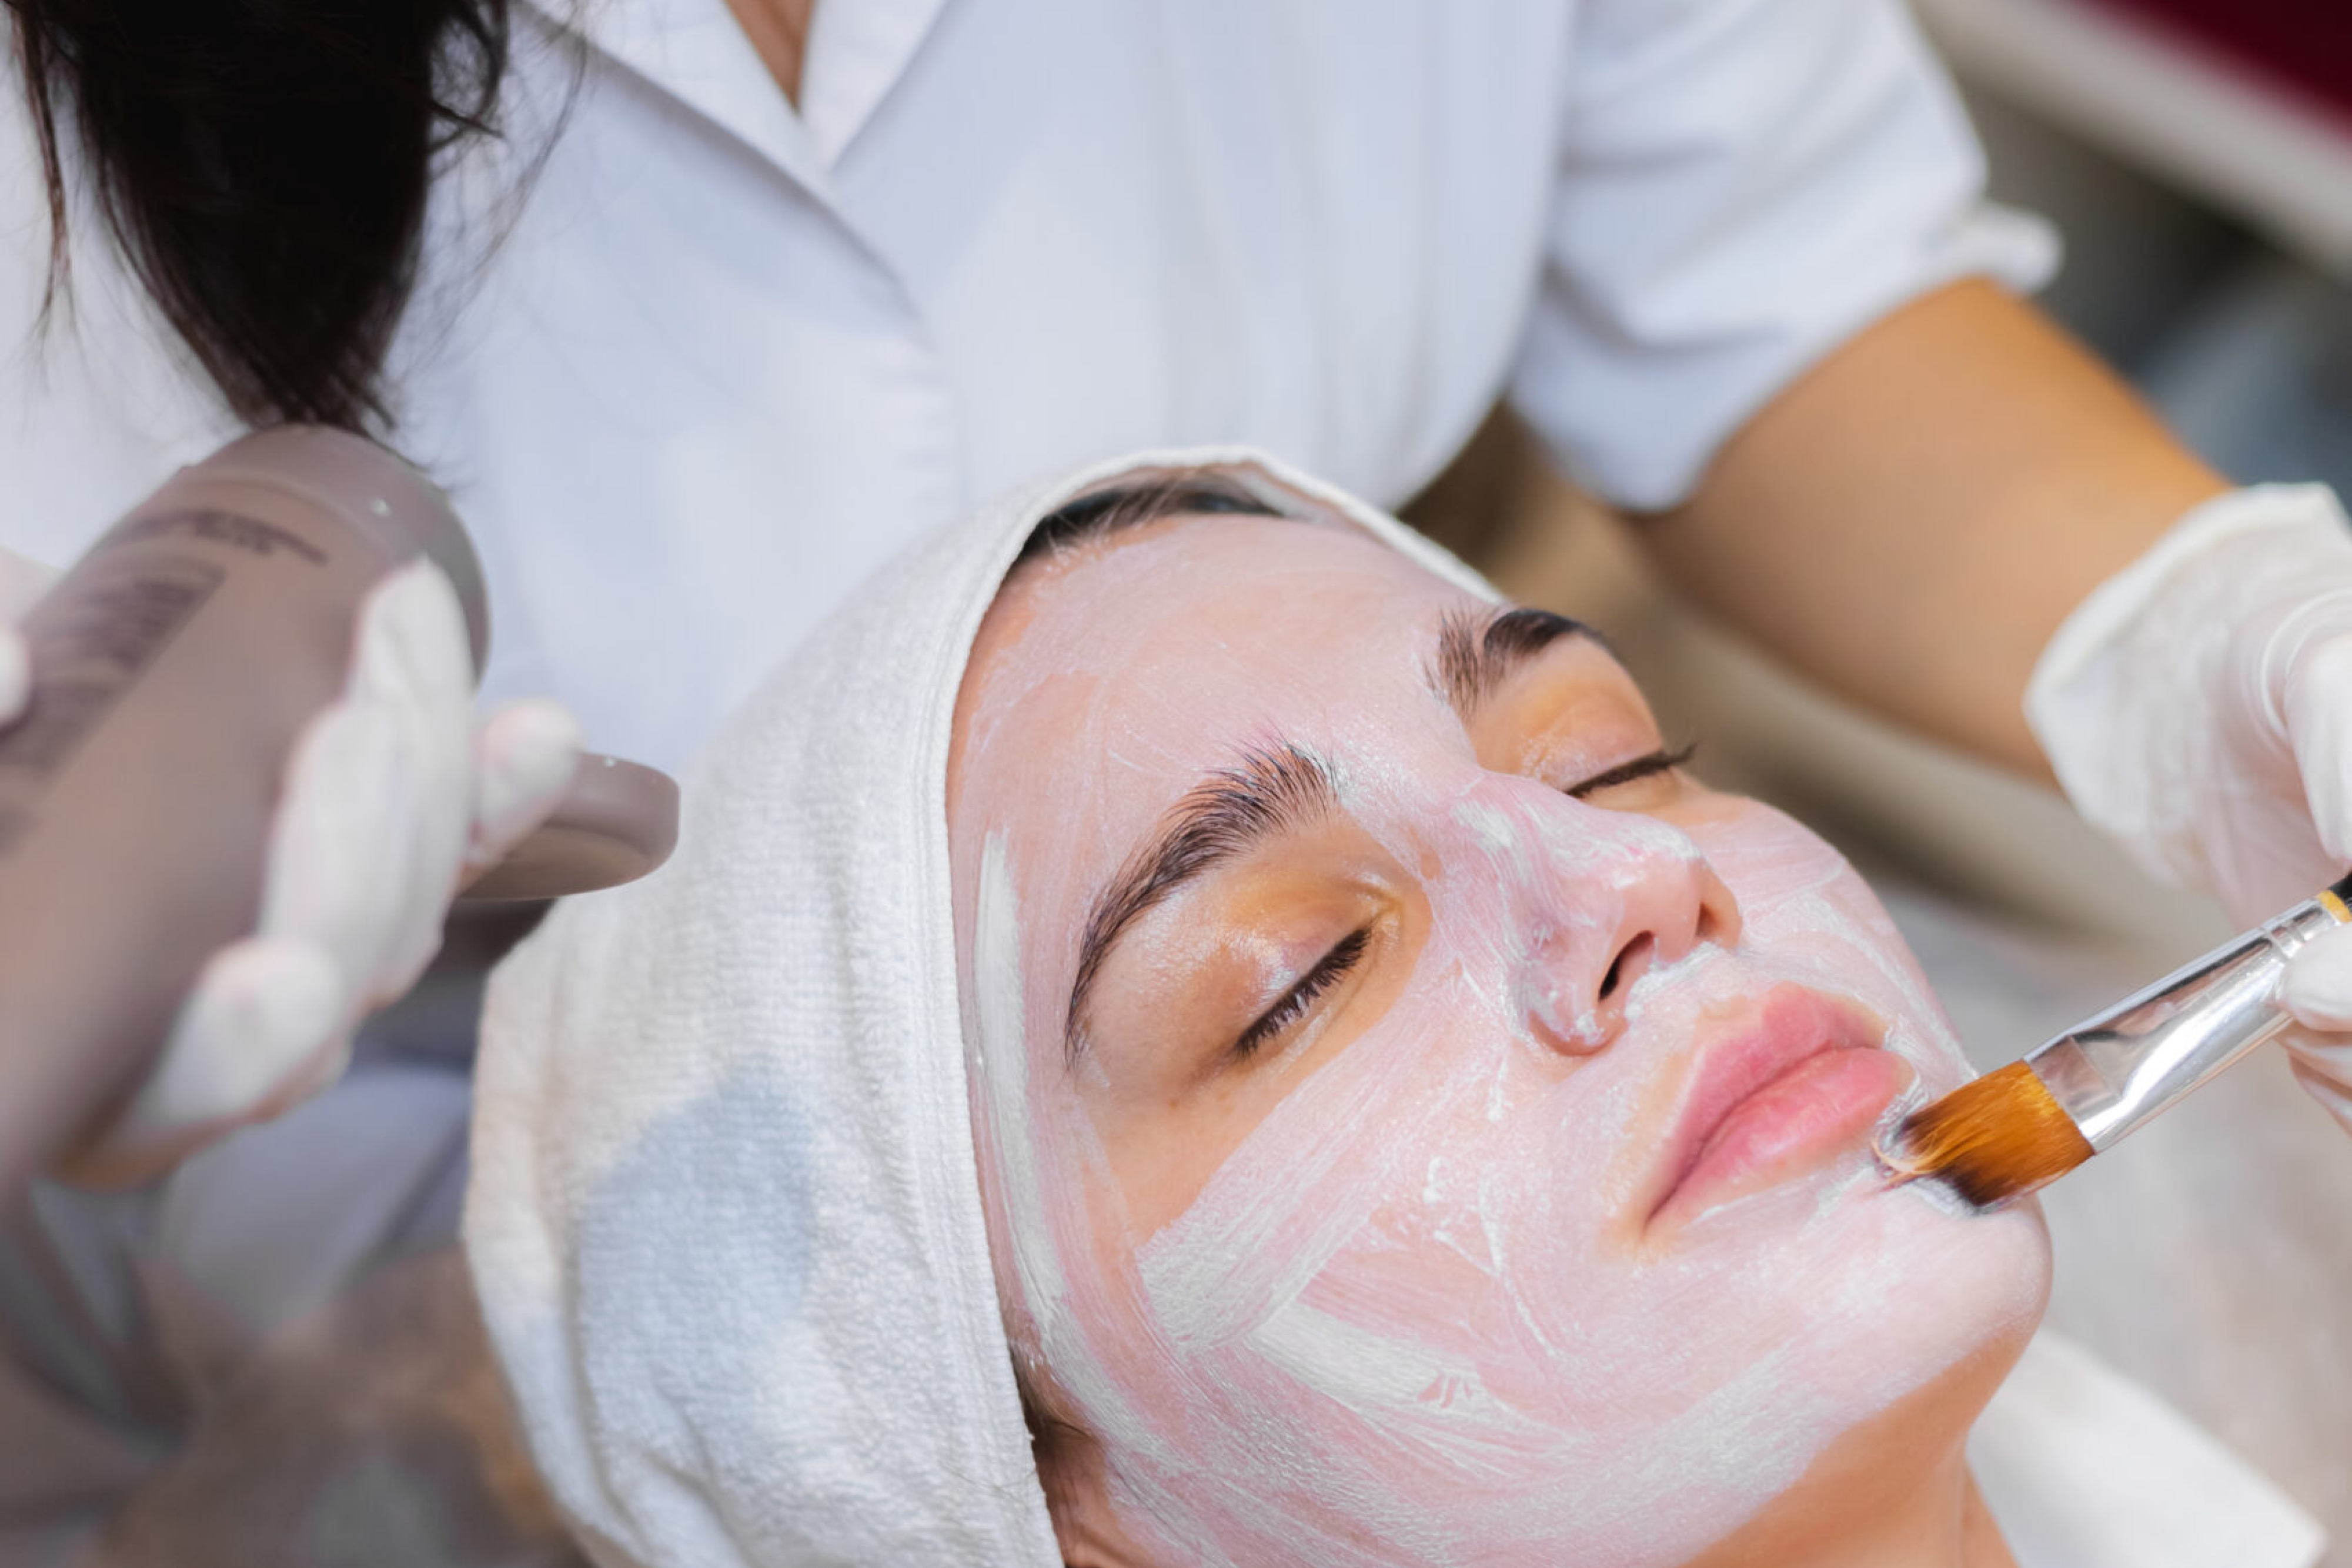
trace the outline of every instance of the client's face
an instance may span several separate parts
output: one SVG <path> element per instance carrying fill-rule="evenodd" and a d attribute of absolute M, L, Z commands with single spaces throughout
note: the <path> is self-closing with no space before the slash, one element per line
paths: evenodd
<path fill-rule="evenodd" d="M 1875 1176 L 1868 1141 L 1890 1105 L 1967 1077 L 1943 1018 L 1880 906 L 1834 852 L 1783 815 L 1705 789 L 1674 766 L 1635 685 L 1602 647 L 1561 622 L 1478 603 L 1349 528 L 1222 516 L 1168 520 L 1020 575 L 992 611 L 961 698 L 950 810 L 977 1137 L 1006 1320 L 1054 1416 L 1090 1436 L 1097 1508 L 1142 1556 L 1171 1563 L 1677 1563 L 1728 1537 L 1811 1476 L 1866 1474 L 1874 1455 L 1948 1454 L 2040 1312 L 2048 1259 L 2034 1212 L 1969 1218 Z"/>

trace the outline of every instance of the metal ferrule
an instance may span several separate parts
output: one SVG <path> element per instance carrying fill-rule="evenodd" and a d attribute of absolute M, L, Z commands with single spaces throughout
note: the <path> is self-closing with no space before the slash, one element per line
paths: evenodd
<path fill-rule="evenodd" d="M 2293 1020 L 2274 998 L 2288 960 L 2315 936 L 2344 922 L 2346 904 L 2333 891 L 2286 912 L 2258 930 L 2219 948 L 2037 1049 L 2025 1060 L 2094 1149 L 2103 1151 L 2261 1043 L 2279 1033 Z"/>

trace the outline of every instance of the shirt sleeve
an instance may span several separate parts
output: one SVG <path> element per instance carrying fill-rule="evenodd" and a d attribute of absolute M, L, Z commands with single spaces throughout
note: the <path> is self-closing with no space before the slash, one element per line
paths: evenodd
<path fill-rule="evenodd" d="M 1952 87 L 1897 0 L 1591 0 L 1572 45 L 1541 288 L 1513 384 L 1513 401 L 1574 477 L 1604 497 L 1635 510 L 1668 507 L 1690 495 L 1719 445 L 1779 390 L 1823 353 L 1904 301 L 1964 276 L 1987 275 L 2020 290 L 2037 287 L 2055 269 L 2057 240 L 2041 221 L 1985 204 L 1983 157 Z"/>

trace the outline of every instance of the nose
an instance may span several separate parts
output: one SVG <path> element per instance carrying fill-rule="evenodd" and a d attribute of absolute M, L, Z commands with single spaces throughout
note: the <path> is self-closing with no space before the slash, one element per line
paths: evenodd
<path fill-rule="evenodd" d="M 1736 896 L 1690 841 L 1669 826 L 1612 814 L 1616 852 L 1596 867 L 1589 852 L 1571 864 L 1554 866 L 1524 911 L 1530 933 L 1517 988 L 1523 1015 L 1537 1041 L 1565 1055 L 1586 1056 L 1606 1050 L 1626 1028 L 1628 998 L 1644 973 L 1680 959 L 1705 944 L 1731 947 L 1740 939 L 1741 917 Z"/>

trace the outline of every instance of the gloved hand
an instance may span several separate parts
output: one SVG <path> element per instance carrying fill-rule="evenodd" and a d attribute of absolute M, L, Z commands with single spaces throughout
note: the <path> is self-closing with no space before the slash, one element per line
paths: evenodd
<path fill-rule="evenodd" d="M 463 611 L 440 570 L 421 560 L 386 578 L 362 605 L 346 690 L 297 737 L 269 845 L 260 921 L 254 935 L 215 954 L 179 1013 L 155 1071 L 121 1113 L 57 1173 L 87 1185 L 121 1186 L 152 1179 L 188 1154 L 246 1124 L 279 1114 L 340 1076 L 361 1019 L 409 989 L 436 950 L 445 912 L 465 875 L 499 859 L 548 815 L 568 786 L 580 748 L 579 727 L 563 707 L 543 700 L 515 703 L 476 727 Z M 28 692 L 23 639 L 0 624 L 0 727 L 19 716 Z M 0 617 L 30 606 L 24 564 L 0 561 Z"/>
<path fill-rule="evenodd" d="M 2137 560 L 2095 590 L 2066 621 L 2042 656 L 2027 689 L 2026 716 L 2073 803 L 2160 880 L 2210 892 L 2239 924 L 2250 928 L 2316 893 L 2352 867 L 2352 526 L 2326 486 L 2261 486 L 2225 495 L 2193 510 Z M 2312 942 L 2289 967 L 2282 998 L 2301 1027 L 2286 1037 L 2299 1079 L 2352 1131 L 2352 926 Z"/>

